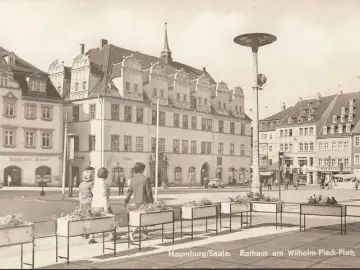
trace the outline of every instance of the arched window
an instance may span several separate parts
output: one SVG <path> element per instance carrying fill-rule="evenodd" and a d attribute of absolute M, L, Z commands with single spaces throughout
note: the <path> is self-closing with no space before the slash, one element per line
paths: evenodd
<path fill-rule="evenodd" d="M 44 182 L 50 182 L 51 180 L 51 168 L 50 168 L 46 166 L 42 166 L 37 168 L 36 167 L 35 174 L 35 178 L 37 183 L 41 182 L 41 179 Z"/>
<path fill-rule="evenodd" d="M 176 167 L 174 171 L 175 182 L 176 181 L 182 181 L 182 177 L 181 172 L 182 174 L 182 169 L 180 167 Z"/>
<path fill-rule="evenodd" d="M 0 86 L 5 87 L 7 87 L 7 78 L 6 74 L 0 74 Z"/>
<path fill-rule="evenodd" d="M 188 171 L 188 178 L 192 177 L 191 178 L 194 183 L 195 181 L 196 183 L 196 180 L 195 167 L 190 167 Z"/>

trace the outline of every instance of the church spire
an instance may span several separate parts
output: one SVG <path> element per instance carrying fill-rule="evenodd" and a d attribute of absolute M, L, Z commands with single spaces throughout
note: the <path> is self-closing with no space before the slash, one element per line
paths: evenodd
<path fill-rule="evenodd" d="M 165 30 L 164 43 L 164 47 L 162 52 L 161 53 L 161 59 L 164 59 L 167 64 L 169 64 L 172 60 L 171 55 L 171 51 L 169 47 L 167 32 L 167 24 L 165 21 Z"/>

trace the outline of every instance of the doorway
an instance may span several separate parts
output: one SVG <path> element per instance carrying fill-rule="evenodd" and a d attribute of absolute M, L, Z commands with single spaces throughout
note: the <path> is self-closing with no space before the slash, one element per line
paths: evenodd
<path fill-rule="evenodd" d="M 8 186 L 8 175 L 10 175 L 11 179 L 11 186 L 21 186 L 21 168 L 17 166 L 10 166 L 4 169 L 4 185 L 7 186 Z"/>
<path fill-rule="evenodd" d="M 201 168 L 201 182 L 202 186 L 204 182 L 204 178 L 209 178 L 210 176 L 210 167 L 208 163 L 207 162 L 203 164 Z"/>
<path fill-rule="evenodd" d="M 113 167 L 112 174 L 112 186 L 118 186 L 117 180 L 120 179 L 120 175 L 123 174 L 123 168 L 121 167 L 115 167 L 114 169 Z"/>
<path fill-rule="evenodd" d="M 161 186 L 163 181 L 163 176 L 162 171 L 160 168 L 158 171 L 158 187 L 159 187 Z M 155 178 L 155 175 L 156 171 L 154 169 L 153 174 L 153 181 L 155 187 L 156 176 Z"/>

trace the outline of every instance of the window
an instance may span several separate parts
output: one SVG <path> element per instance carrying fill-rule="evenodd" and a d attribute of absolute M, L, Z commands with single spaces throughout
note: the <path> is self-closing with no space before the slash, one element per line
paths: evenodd
<path fill-rule="evenodd" d="M 315 143 L 311 142 L 309 144 L 309 149 L 310 151 L 314 151 L 314 144 Z"/>
<path fill-rule="evenodd" d="M 205 131 L 206 129 L 207 119 L 203 118 L 201 118 L 201 130 Z"/>
<path fill-rule="evenodd" d="M 4 103 L 4 116 L 6 117 L 10 117 L 12 118 L 16 116 L 16 103 L 15 101 L 5 100 Z"/>
<path fill-rule="evenodd" d="M 118 135 L 111 135 L 111 151 L 120 151 L 120 136 Z"/>
<path fill-rule="evenodd" d="M 245 124 L 241 124 L 240 135 L 245 135 Z"/>
<path fill-rule="evenodd" d="M 164 89 L 161 89 L 160 93 L 161 91 L 161 97 L 164 97 Z"/>
<path fill-rule="evenodd" d="M 245 156 L 245 145 L 241 144 L 243 145 L 240 145 L 240 156 Z"/>
<path fill-rule="evenodd" d="M 174 171 L 174 175 L 175 181 L 182 181 L 182 169 L 180 167 L 176 167 Z"/>
<path fill-rule="evenodd" d="M 328 142 L 325 142 L 324 145 L 324 150 L 328 150 L 328 144 L 329 146 Z"/>
<path fill-rule="evenodd" d="M 341 164 L 343 163 L 343 160 L 344 159 L 340 158 L 338 160 L 339 167 L 340 165 Z"/>
<path fill-rule="evenodd" d="M 111 107 L 111 120 L 119 120 L 119 114 L 120 108 L 118 104 L 112 104 Z"/>
<path fill-rule="evenodd" d="M 308 117 L 308 121 L 311 121 L 312 119 L 312 115 L 309 114 Z"/>
<path fill-rule="evenodd" d="M 0 86 L 3 87 L 7 87 L 7 79 L 5 74 L 0 74 Z"/>
<path fill-rule="evenodd" d="M 222 133 L 224 132 L 224 121 L 219 120 L 219 132 Z"/>
<path fill-rule="evenodd" d="M 349 103 L 350 106 L 353 106 L 354 104 L 354 99 L 352 98 L 350 98 Z"/>
<path fill-rule="evenodd" d="M 157 124 L 157 111 L 156 110 L 152 110 L 152 124 L 155 125 Z"/>
<path fill-rule="evenodd" d="M 327 126 L 324 126 L 323 129 L 323 134 L 326 135 L 327 133 Z"/>
<path fill-rule="evenodd" d="M 337 142 L 332 142 L 332 150 L 337 150 Z"/>
<path fill-rule="evenodd" d="M 179 153 L 180 151 L 180 140 L 176 139 L 174 139 L 173 142 L 173 152 L 175 153 Z"/>
<path fill-rule="evenodd" d="M 355 164 L 360 164 L 360 155 L 358 154 L 356 154 L 355 157 Z"/>
<path fill-rule="evenodd" d="M 284 151 L 287 152 L 288 152 L 288 144 L 285 144 L 284 147 Z"/>
<path fill-rule="evenodd" d="M 289 147 L 289 152 L 292 152 L 292 144 L 290 142 Z"/>
<path fill-rule="evenodd" d="M 230 144 L 230 148 L 229 153 L 230 155 L 234 155 L 234 148 L 235 150 L 234 144 Z"/>
<path fill-rule="evenodd" d="M 205 97 L 204 101 L 204 105 L 207 105 L 207 99 Z"/>
<path fill-rule="evenodd" d="M 280 150 L 281 152 L 284 151 L 284 145 L 282 144 L 280 144 Z"/>
<path fill-rule="evenodd" d="M 289 137 L 292 137 L 292 129 L 289 129 Z M 270 139 L 271 139 L 271 138 L 270 137 Z"/>
<path fill-rule="evenodd" d="M 349 114 L 348 119 L 349 122 L 352 122 L 353 120 L 353 114 Z"/>
<path fill-rule="evenodd" d="M 131 151 L 132 147 L 132 136 L 124 136 L 124 151 Z"/>
<path fill-rule="evenodd" d="M 222 157 L 217 157 L 217 166 L 222 166 Z M 218 167 L 218 169 L 219 169 L 219 168 Z"/>
<path fill-rule="evenodd" d="M 300 128 L 299 131 L 299 136 L 303 136 L 303 128 Z"/>
<path fill-rule="evenodd" d="M 304 144 L 304 151 L 307 152 L 309 151 L 309 145 L 306 141 Z"/>
<path fill-rule="evenodd" d="M 284 137 L 287 137 L 288 135 L 288 130 L 286 128 L 284 131 Z"/>
<path fill-rule="evenodd" d="M 161 138 L 162 139 L 158 139 L 158 147 L 159 153 L 161 153 L 165 152 L 165 139 Z M 156 138 L 152 138 L 151 144 L 152 150 L 152 152 L 156 153 Z"/>
<path fill-rule="evenodd" d="M 36 104 L 25 104 L 25 118 L 28 119 L 36 119 Z"/>
<path fill-rule="evenodd" d="M 191 154 L 196 154 L 197 152 L 197 142 L 195 141 L 191 141 Z"/>
<path fill-rule="evenodd" d="M 333 117 L 333 123 L 335 124 L 337 121 L 337 116 L 335 114 Z"/>
<path fill-rule="evenodd" d="M 4 130 L 4 145 L 2 146 L 7 147 L 14 147 L 16 146 L 15 139 L 15 130 Z"/>
<path fill-rule="evenodd" d="M 272 146 L 269 146 L 269 152 L 272 152 Z M 291 145 L 291 144 L 290 143 L 290 145 Z"/>
<path fill-rule="evenodd" d="M 183 100 L 184 102 L 188 99 L 187 98 L 186 94 L 183 94 Z"/>
<path fill-rule="evenodd" d="M 52 120 L 52 115 L 53 115 L 52 113 L 53 107 L 49 105 L 42 105 L 41 108 L 41 116 L 42 120 L 48 121 Z"/>
<path fill-rule="evenodd" d="M 74 152 L 79 152 L 79 136 L 77 135 L 75 136 L 74 137 Z"/>
<path fill-rule="evenodd" d="M 157 89 L 155 87 L 153 90 L 153 97 L 157 97 Z"/>
<path fill-rule="evenodd" d="M 339 141 L 338 144 L 338 150 L 343 150 L 343 142 Z"/>
<path fill-rule="evenodd" d="M 193 179 L 191 180 L 197 182 L 195 181 L 196 179 L 196 174 L 195 169 L 194 167 L 190 167 L 188 173 L 188 178 L 189 178 Z"/>
<path fill-rule="evenodd" d="M 345 111 L 345 107 L 342 107 L 341 109 L 341 113 L 343 116 L 346 112 Z"/>
<path fill-rule="evenodd" d="M 79 106 L 74 106 L 73 109 L 73 121 L 79 121 Z"/>
<path fill-rule="evenodd" d="M 138 84 L 134 84 L 134 92 L 137 93 L 138 91 Z"/>
<path fill-rule="evenodd" d="M 308 134 L 308 128 L 304 128 L 304 136 L 307 136 Z"/>
<path fill-rule="evenodd" d="M 340 117 L 340 121 L 343 122 L 345 121 L 345 115 L 342 114 Z"/>
<path fill-rule="evenodd" d="M 353 114 L 354 112 L 354 108 L 351 104 L 349 107 L 349 114 Z"/>
<path fill-rule="evenodd" d="M 136 111 L 136 122 L 139 123 L 143 123 L 143 109 L 141 108 L 137 108 Z"/>
<path fill-rule="evenodd" d="M 182 140 L 182 153 L 187 154 L 188 152 L 188 140 Z"/>
<path fill-rule="evenodd" d="M 96 104 L 90 104 L 89 107 L 89 118 L 91 119 L 95 119 L 96 117 Z"/>
<path fill-rule="evenodd" d="M 211 155 L 212 150 L 211 152 L 211 145 L 212 147 L 211 142 L 207 142 L 206 145 L 206 150 L 208 155 Z"/>
<path fill-rule="evenodd" d="M 51 134 L 53 133 L 49 132 L 42 132 L 42 148 L 51 148 Z"/>
<path fill-rule="evenodd" d="M 218 146 L 218 155 L 223 155 L 224 148 L 224 144 L 223 143 L 219 143 Z"/>
<path fill-rule="evenodd" d="M 130 84 L 131 83 L 127 82 L 125 84 L 125 91 L 130 91 Z"/>
<path fill-rule="evenodd" d="M 75 81 L 74 86 L 75 91 L 79 91 L 79 84 L 80 83 L 76 82 Z M 35 91 L 37 90 L 33 90 L 31 91 Z M 35 85 L 35 87 L 36 87 L 36 86 Z"/>
<path fill-rule="evenodd" d="M 207 131 L 212 131 L 212 119 L 207 119 Z"/>
<path fill-rule="evenodd" d="M 95 151 L 96 142 L 95 138 L 96 139 L 95 135 L 89 135 L 89 151 Z"/>
<path fill-rule="evenodd" d="M 35 147 L 35 131 L 25 131 L 25 147 Z"/>
<path fill-rule="evenodd" d="M 200 96 L 198 99 L 198 104 L 201 105 L 201 102 L 202 100 Z"/>
<path fill-rule="evenodd" d="M 313 135 L 314 131 L 314 129 L 315 128 L 311 127 L 309 129 L 309 135 Z"/>
<path fill-rule="evenodd" d="M 218 108 L 221 109 L 221 102 L 219 100 L 218 104 Z"/>
<path fill-rule="evenodd" d="M 143 152 L 143 137 L 136 137 L 136 151 L 139 152 Z"/>
<path fill-rule="evenodd" d="M 180 117 L 179 114 L 174 114 L 174 120 L 173 118 L 174 122 L 174 127 L 180 128 L 179 127 L 179 121 Z"/>
<path fill-rule="evenodd" d="M 331 125 L 330 130 L 330 134 L 334 134 L 335 128 L 333 125 Z"/>
<path fill-rule="evenodd" d="M 201 154 L 206 154 L 206 142 L 201 142 Z"/>
<path fill-rule="evenodd" d="M 88 82 L 84 81 L 82 83 L 83 89 L 81 90 L 84 90 L 85 92 L 87 83 Z"/>
<path fill-rule="evenodd" d="M 180 95 L 181 94 L 177 93 L 177 100 L 180 101 Z"/>
<path fill-rule="evenodd" d="M 346 133 L 349 133 L 351 130 L 351 126 L 352 125 L 348 124 L 346 126 Z"/>
<path fill-rule="evenodd" d="M 360 146 L 360 136 L 356 136 L 355 139 L 355 146 L 358 147 Z"/>
<path fill-rule="evenodd" d="M 345 158 L 344 161 L 344 167 L 348 167 L 349 165 L 349 158 Z"/>
<path fill-rule="evenodd" d="M 343 133 L 343 125 L 340 124 L 338 127 L 338 133 L 341 133 L 339 134 Z"/>
<path fill-rule="evenodd" d="M 197 117 L 196 116 L 192 116 L 191 119 L 191 128 L 194 130 L 198 129 L 197 128 Z"/>
<path fill-rule="evenodd" d="M 319 142 L 318 147 L 319 151 L 322 151 L 323 149 L 323 143 Z"/>
<path fill-rule="evenodd" d="M 165 126 L 166 119 L 165 116 L 165 112 L 159 112 L 159 126 Z"/>
<path fill-rule="evenodd" d="M 346 140 L 344 143 L 344 149 L 348 149 L 349 145 L 349 144 Z"/>
<path fill-rule="evenodd" d="M 337 159 L 331 159 L 331 166 L 334 167 L 337 165 L 337 163 L 336 165 Z"/>
<path fill-rule="evenodd" d="M 283 130 L 280 130 L 280 137 L 283 137 Z"/>
<path fill-rule="evenodd" d="M 132 107 L 129 106 L 125 106 L 124 109 L 124 120 L 127 122 L 132 122 Z"/>
<path fill-rule="evenodd" d="M 304 144 L 303 143 L 299 143 L 299 151 L 304 151 Z"/>
<path fill-rule="evenodd" d="M 188 129 L 189 128 L 188 123 L 189 125 L 188 120 L 188 116 L 187 115 L 183 115 L 183 128 Z"/>

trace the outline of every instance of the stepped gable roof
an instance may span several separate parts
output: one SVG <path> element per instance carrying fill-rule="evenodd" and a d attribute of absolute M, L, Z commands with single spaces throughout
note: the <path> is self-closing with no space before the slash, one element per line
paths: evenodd
<path fill-rule="evenodd" d="M 260 119 L 260 123 L 262 121 L 267 121 L 280 120 L 294 107 L 288 107 L 288 108 L 268 117 L 261 120 Z"/>
<path fill-rule="evenodd" d="M 43 97 L 53 99 L 62 99 L 54 86 L 48 76 L 48 73 L 42 71 L 21 58 L 14 53 L 7 50 L 0 46 L 0 57 L 7 57 L 10 53 L 14 54 L 15 58 L 15 65 L 7 65 L 13 73 L 13 77 L 18 83 L 22 91 L 22 96 L 39 97 Z M 26 79 L 30 74 L 38 74 L 43 75 L 47 77 L 47 88 L 46 86 L 47 91 L 45 95 L 44 94 L 34 93 L 29 92 L 29 88 Z"/>
<path fill-rule="evenodd" d="M 165 68 L 168 75 L 175 74 L 178 70 L 182 69 L 189 74 L 190 80 L 195 79 L 205 73 L 210 79 L 211 83 L 215 84 L 214 79 L 205 71 L 197 69 L 188 65 L 173 61 L 168 64 L 170 65 L 165 64 L 159 57 L 156 57 L 139 52 L 126 49 L 111 44 L 107 44 L 102 48 L 95 48 L 91 49 L 86 53 L 88 56 L 91 63 L 92 69 L 92 73 L 100 75 L 103 74 L 107 78 L 111 78 L 115 76 L 120 72 L 119 68 L 117 64 L 122 62 L 125 57 L 132 55 L 138 60 L 141 61 L 142 69 L 143 70 L 149 69 L 153 63 L 160 62 Z M 94 95 L 105 94 L 101 93 L 103 89 L 96 87 L 91 91 L 90 95 Z"/>
<path fill-rule="evenodd" d="M 321 118 L 333 100 L 337 95 L 329 95 L 331 96 L 320 97 L 318 100 L 317 98 L 301 100 L 295 104 L 285 117 L 279 122 L 278 126 L 292 126 L 308 124 L 314 124 L 318 122 Z M 299 123 L 298 120 L 300 116 L 303 116 L 303 120 Z M 313 115 L 312 116 L 311 120 L 307 119 L 309 114 Z M 293 120 L 290 124 L 288 121 L 290 116 Z M 301 114 L 301 112 L 303 109 L 305 113 Z M 312 111 L 309 111 L 311 107 Z"/>

